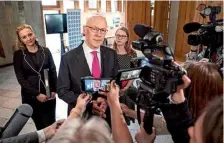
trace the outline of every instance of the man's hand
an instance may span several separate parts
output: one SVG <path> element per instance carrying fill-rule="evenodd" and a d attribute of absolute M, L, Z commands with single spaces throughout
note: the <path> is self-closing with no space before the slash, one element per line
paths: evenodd
<path fill-rule="evenodd" d="M 44 130 L 45 138 L 46 140 L 52 138 L 58 130 L 58 125 L 62 124 L 64 121 L 65 120 L 59 120 L 57 121 L 51 125 L 43 129 Z"/>
<path fill-rule="evenodd" d="M 100 116 L 101 117 L 106 118 L 105 112 L 107 107 L 107 104 L 104 98 L 100 97 L 98 97 L 97 100 L 92 102 L 93 104 L 92 112 Z"/>
<path fill-rule="evenodd" d="M 47 101 L 47 96 L 43 94 L 40 94 L 36 97 L 38 101 L 43 102 Z"/>

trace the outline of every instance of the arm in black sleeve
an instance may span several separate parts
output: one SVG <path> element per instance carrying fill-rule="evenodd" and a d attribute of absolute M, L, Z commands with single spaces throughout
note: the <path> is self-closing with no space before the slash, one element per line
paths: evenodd
<path fill-rule="evenodd" d="M 0 139 L 0 143 L 39 143 L 38 136 L 37 132 L 33 132 L 31 133 L 25 134 L 13 137 L 10 138 Z"/>
<path fill-rule="evenodd" d="M 186 99 L 185 102 L 178 104 L 172 104 L 168 106 L 164 107 L 161 108 L 163 114 L 166 121 L 168 130 L 170 133 L 174 142 L 175 143 L 189 143 L 188 127 L 193 126 L 193 122 L 191 118 L 190 112 L 188 106 Z"/>
<path fill-rule="evenodd" d="M 50 85 L 51 91 L 52 92 L 56 92 L 57 82 L 57 76 L 56 67 L 51 53 L 48 48 L 46 48 L 48 52 L 49 60 L 49 71 L 50 79 L 51 87 Z"/>
<path fill-rule="evenodd" d="M 38 91 L 39 90 L 31 86 L 29 82 L 25 79 L 22 71 L 23 57 L 22 53 L 19 52 L 21 51 L 17 51 L 14 53 L 13 60 L 14 70 L 18 81 L 22 88 L 26 90 L 28 92 L 35 96 L 37 96 L 41 93 Z"/>
<path fill-rule="evenodd" d="M 71 92 L 71 87 L 70 74 L 68 66 L 65 58 L 63 57 L 65 56 L 62 56 L 59 70 L 57 85 L 57 91 L 59 98 L 60 98 L 65 101 L 65 102 L 69 104 L 70 103 L 76 103 L 77 97 L 78 99 L 79 94 L 75 93 L 72 90 Z"/>

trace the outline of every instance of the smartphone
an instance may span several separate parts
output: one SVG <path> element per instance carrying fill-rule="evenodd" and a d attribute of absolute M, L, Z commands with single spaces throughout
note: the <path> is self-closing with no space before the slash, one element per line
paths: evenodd
<path fill-rule="evenodd" d="M 99 79 L 95 78 L 82 78 L 81 81 L 81 85 L 82 91 L 93 93 L 94 92 L 102 91 L 109 92 L 109 87 L 110 87 L 109 85 L 111 81 L 111 79 L 109 78 L 104 79 L 106 78 Z"/>
<path fill-rule="evenodd" d="M 126 80 L 130 80 L 140 78 L 141 73 L 142 69 L 142 67 L 138 67 L 140 68 L 135 68 L 123 70 L 119 70 L 118 73 L 116 81 L 120 82 L 121 81 Z"/>

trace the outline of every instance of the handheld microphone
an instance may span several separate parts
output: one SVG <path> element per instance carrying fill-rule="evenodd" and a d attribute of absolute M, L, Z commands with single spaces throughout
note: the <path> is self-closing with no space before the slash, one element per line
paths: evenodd
<path fill-rule="evenodd" d="M 141 38 L 145 38 L 143 37 L 151 30 L 153 29 L 149 26 L 144 24 L 136 24 L 134 27 L 134 31 L 136 34 L 137 35 Z"/>
<path fill-rule="evenodd" d="M 201 24 L 197 22 L 192 22 L 185 24 L 183 28 L 183 29 L 185 33 L 189 33 L 199 30 L 201 26 Z"/>
<path fill-rule="evenodd" d="M 13 137 L 18 135 L 24 126 L 27 122 L 30 117 L 32 116 L 33 112 L 33 110 L 31 106 L 27 104 L 21 104 L 23 105 L 19 106 L 9 120 L 3 128 L 2 136 L 1 137 L 2 139 L 7 138 Z"/>

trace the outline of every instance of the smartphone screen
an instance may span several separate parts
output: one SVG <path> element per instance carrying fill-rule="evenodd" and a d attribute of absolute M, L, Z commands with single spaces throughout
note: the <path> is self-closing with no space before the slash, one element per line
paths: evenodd
<path fill-rule="evenodd" d="M 133 69 L 135 70 L 125 71 L 121 72 L 120 79 L 120 81 L 124 80 L 128 80 L 135 79 L 140 77 L 140 72 L 141 74 L 142 69 Z"/>
<path fill-rule="evenodd" d="M 84 82 L 84 91 L 89 92 L 97 92 L 101 90 L 102 91 L 109 91 L 108 87 L 110 82 L 110 80 L 108 79 L 101 80 L 95 79 L 85 79 Z"/>

